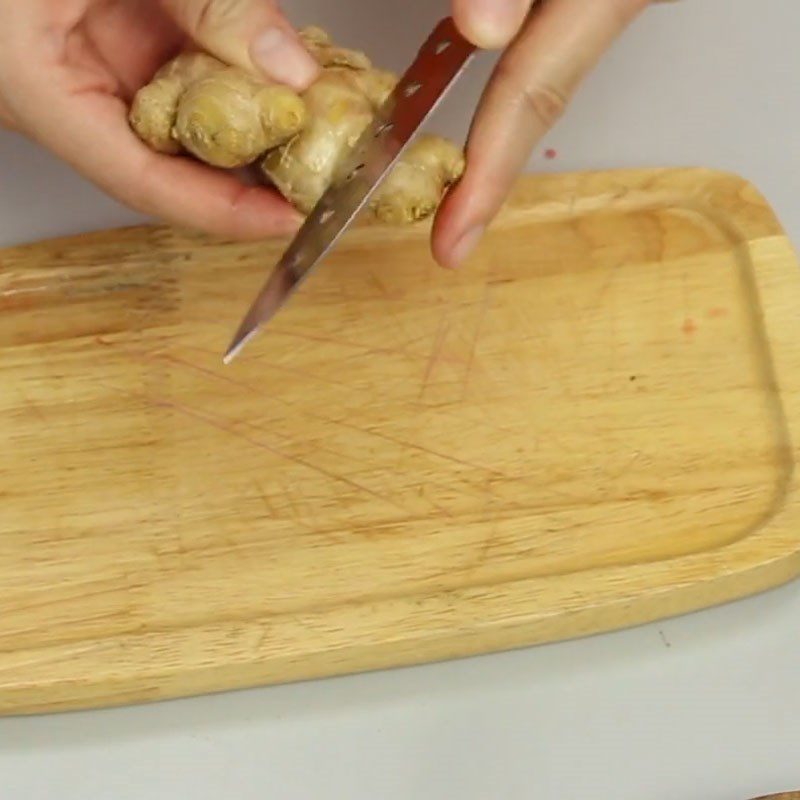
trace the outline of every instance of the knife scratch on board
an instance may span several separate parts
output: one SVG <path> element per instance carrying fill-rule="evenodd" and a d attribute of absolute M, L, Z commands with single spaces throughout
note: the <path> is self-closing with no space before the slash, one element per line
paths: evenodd
<path fill-rule="evenodd" d="M 450 329 L 449 316 L 446 314 L 441 318 L 422 380 L 418 400 L 421 402 L 429 385 L 437 364 L 441 358 L 443 353 L 443 346 Z"/>
<path fill-rule="evenodd" d="M 271 361 L 266 361 L 260 353 L 254 357 L 266 368 L 273 369 L 330 386 L 342 388 L 351 389 L 353 384 L 322 377 L 306 370 Z M 208 373 L 219 379 L 225 377 L 228 382 L 254 393 L 259 391 L 255 386 L 223 376 L 220 372 L 210 370 Z M 181 344 L 182 348 L 217 358 L 217 353 L 210 350 L 187 344 Z"/>
<path fill-rule="evenodd" d="M 407 510 L 387 496 L 379 493 L 343 475 L 336 473 L 314 464 L 305 459 L 283 452 L 274 446 L 231 427 L 234 423 L 229 420 L 221 421 L 208 411 L 201 411 L 168 399 L 155 397 L 143 393 L 112 386 L 101 381 L 97 381 L 98 385 L 109 391 L 137 398 L 155 407 L 172 410 L 182 415 L 201 422 L 233 437 L 238 438 L 278 458 L 306 468 L 334 481 L 345 484 L 351 488 L 364 493 L 405 512 Z"/>
<path fill-rule="evenodd" d="M 252 481 L 258 496 L 261 500 L 267 513 L 267 516 L 271 519 L 276 519 L 277 517 L 275 510 L 272 504 L 269 500 L 266 492 L 261 484 L 256 481 Z"/>
<path fill-rule="evenodd" d="M 272 328 L 272 336 L 280 335 L 315 342 L 330 344 L 339 347 L 353 348 L 360 351 L 359 355 L 385 355 L 417 357 L 405 350 L 392 347 L 374 347 L 355 341 L 335 337 L 296 331 L 282 328 Z M 405 347 L 428 337 L 427 333 L 405 344 Z"/>
<path fill-rule="evenodd" d="M 478 318 L 470 351 L 468 357 L 462 385 L 462 391 L 460 401 L 463 403 L 466 399 L 471 375 L 476 365 L 476 357 L 479 343 L 485 322 L 491 303 L 491 293 L 492 289 L 491 284 L 487 282 L 484 292 L 483 299 L 480 306 Z"/>
<path fill-rule="evenodd" d="M 485 503 L 483 521 L 489 524 L 489 529 L 469 571 L 476 571 L 489 561 L 492 550 L 500 536 L 499 522 L 497 512 L 492 501 L 499 499 L 492 485 L 492 479 L 488 478 L 484 487 L 484 493 Z"/>
<path fill-rule="evenodd" d="M 129 354 L 144 360 L 164 360 L 173 362 L 193 369 L 208 377 L 234 387 L 249 394 L 257 394 L 259 390 L 254 386 L 195 364 L 189 361 L 164 353 L 149 353 L 142 351 L 128 350 Z M 277 428 L 268 430 L 248 420 L 230 421 L 234 425 L 240 425 L 254 431 L 280 437 L 286 447 L 295 443 Z M 316 415 L 305 410 L 299 409 L 288 401 L 276 395 L 270 395 L 270 399 L 295 413 L 299 413 L 307 417 L 328 422 L 337 423 L 337 421 Z M 363 459 L 359 460 L 320 444 L 316 444 L 315 449 L 319 452 L 327 453 L 340 460 L 347 458 L 360 464 L 366 463 Z"/>

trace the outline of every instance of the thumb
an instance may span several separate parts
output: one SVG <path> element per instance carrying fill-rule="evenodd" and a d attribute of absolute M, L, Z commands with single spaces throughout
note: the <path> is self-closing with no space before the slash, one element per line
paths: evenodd
<path fill-rule="evenodd" d="M 272 80 L 302 91 L 314 81 L 320 69 L 317 62 L 304 46 L 274 0 L 162 0 L 163 6 L 185 32 L 199 45 L 224 62 L 250 70 L 256 69 Z"/>

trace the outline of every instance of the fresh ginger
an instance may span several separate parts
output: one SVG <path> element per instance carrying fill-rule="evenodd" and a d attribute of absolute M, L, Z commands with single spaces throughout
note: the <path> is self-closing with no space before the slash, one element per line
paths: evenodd
<path fill-rule="evenodd" d="M 213 166 L 225 168 L 243 167 L 255 161 L 266 151 L 284 143 L 302 129 L 306 123 L 306 107 L 302 99 L 289 88 L 257 79 L 241 69 L 230 67 L 205 54 L 187 53 L 178 56 L 158 72 L 152 82 L 137 93 L 130 114 L 131 124 L 140 137 L 158 152 L 176 154 L 184 151 Z"/>
<path fill-rule="evenodd" d="M 435 213 L 441 201 L 443 190 L 459 179 L 464 172 L 465 164 L 463 152 L 450 141 L 437 136 L 422 135 L 409 147 L 402 158 L 372 198 L 371 205 L 373 212 L 380 220 L 395 224 L 412 223 L 426 218 Z"/>
<path fill-rule="evenodd" d="M 223 67 L 223 63 L 203 53 L 185 53 L 175 58 L 160 69 L 153 78 L 152 82 L 141 89 L 134 98 L 129 117 L 131 125 L 140 138 L 155 151 L 167 154 L 178 154 L 183 150 L 175 129 L 175 125 L 181 97 L 192 83 Z"/>
<path fill-rule="evenodd" d="M 259 162 L 264 176 L 301 212 L 308 214 L 333 181 L 342 155 L 374 120 L 376 113 L 399 81 L 395 74 L 375 68 L 364 53 L 337 46 L 321 28 L 311 27 L 300 32 L 305 44 L 322 68 L 320 77 L 301 97 L 291 90 L 200 53 L 183 53 L 164 66 L 134 98 L 129 120 L 137 135 L 154 150 L 168 154 L 186 153 L 212 166 L 231 169 Z M 410 146 L 374 196 L 370 208 L 378 219 L 399 225 L 427 218 L 436 211 L 447 188 L 461 177 L 465 166 L 463 150 L 442 137 L 425 135 Z"/>

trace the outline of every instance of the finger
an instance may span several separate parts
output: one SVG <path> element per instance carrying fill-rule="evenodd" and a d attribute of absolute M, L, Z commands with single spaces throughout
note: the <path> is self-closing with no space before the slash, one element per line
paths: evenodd
<path fill-rule="evenodd" d="M 518 175 L 524 168 L 533 147 L 560 117 L 580 82 L 631 21 L 648 3 L 644 0 L 548 0 L 535 10 L 525 30 L 503 56 L 480 104 L 467 145 L 467 169 L 463 178 L 443 204 L 435 224 L 433 241 L 434 255 L 445 266 L 455 267 L 463 263 L 480 240 L 484 230 L 500 209 Z"/>
<path fill-rule="evenodd" d="M 299 90 L 307 88 L 316 78 L 319 72 L 319 65 L 301 42 L 299 37 L 280 10 L 275 0 L 162 0 L 166 9 L 193 40 L 224 62 L 247 69 L 255 68 L 271 79 Z"/>
<path fill-rule="evenodd" d="M 138 140 L 127 125 L 125 104 L 116 98 L 100 95 L 66 98 L 62 95 L 45 92 L 40 95 L 29 93 L 29 107 L 47 110 L 36 118 L 23 120 L 24 130 L 36 132 L 33 137 L 106 192 L 130 207 L 169 223 L 235 239 L 257 239 L 294 232 L 302 221 L 301 216 L 276 193 L 265 188 L 244 186 L 233 176 L 186 159 L 156 154 Z"/>
<path fill-rule="evenodd" d="M 521 28 L 535 0 L 452 0 L 454 19 L 463 35 L 479 47 L 486 49 L 497 49 L 507 46 Z"/>

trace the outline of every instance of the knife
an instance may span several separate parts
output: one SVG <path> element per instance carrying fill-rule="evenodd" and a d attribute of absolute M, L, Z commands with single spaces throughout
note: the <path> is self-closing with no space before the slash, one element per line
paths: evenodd
<path fill-rule="evenodd" d="M 312 211 L 245 316 L 224 358 L 224 363 L 229 364 L 265 324 L 269 322 L 334 246 L 364 208 L 416 134 L 463 72 L 477 49 L 460 34 L 451 17 L 439 22 L 420 50 L 416 59 L 400 80 L 392 94 L 350 151 L 343 156 L 334 174 L 339 175 Z"/>

